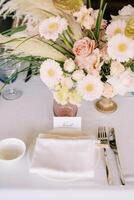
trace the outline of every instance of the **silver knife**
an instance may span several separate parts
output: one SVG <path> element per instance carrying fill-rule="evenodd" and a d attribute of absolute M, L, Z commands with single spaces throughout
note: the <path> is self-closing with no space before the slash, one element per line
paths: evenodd
<path fill-rule="evenodd" d="M 111 128 L 109 132 L 108 138 L 109 142 L 109 144 L 111 148 L 112 149 L 115 156 L 116 161 L 119 175 L 120 181 L 122 185 L 125 185 L 125 182 L 123 173 L 120 161 L 117 147 L 115 133 L 114 128 Z"/>

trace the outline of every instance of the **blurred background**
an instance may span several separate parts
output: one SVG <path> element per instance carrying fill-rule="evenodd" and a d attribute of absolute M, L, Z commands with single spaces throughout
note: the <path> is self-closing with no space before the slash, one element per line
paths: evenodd
<path fill-rule="evenodd" d="M 112 15 L 116 15 L 118 14 L 118 10 L 122 8 L 124 6 L 130 4 L 133 6 L 134 6 L 134 0 L 106 0 L 106 1 L 108 4 L 107 9 L 105 15 L 105 19 L 110 19 L 110 14 Z M 6 20 L 1 19 L 3 18 L 1 16 L 0 19 L 0 32 L 8 29 L 12 26 L 12 19 L 9 17 L 8 16 Z M 99 5 L 100 0 L 91 0 L 92 2 L 92 7 L 96 9 L 100 6 Z"/>

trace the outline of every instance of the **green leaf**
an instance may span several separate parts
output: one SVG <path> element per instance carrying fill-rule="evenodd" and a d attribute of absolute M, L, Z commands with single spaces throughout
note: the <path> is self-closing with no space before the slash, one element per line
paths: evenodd
<path fill-rule="evenodd" d="M 1 33 L 3 35 L 10 36 L 18 32 L 24 31 L 26 29 L 26 25 L 22 25 L 24 26 L 20 26 L 13 28 L 9 29 Z"/>
<path fill-rule="evenodd" d="M 130 67 L 133 73 L 134 71 L 134 64 L 133 62 L 130 66 Z"/>
<path fill-rule="evenodd" d="M 71 52 L 67 49 L 61 45 L 60 45 L 56 42 L 50 40 L 48 41 L 38 39 L 42 42 L 45 43 L 50 46 L 52 47 L 64 55 L 70 58 L 70 56 L 73 60 L 74 58 L 74 56 L 72 52 Z"/>
<path fill-rule="evenodd" d="M 92 30 L 89 30 L 90 37 L 96 41 L 97 41 L 95 34 Z"/>
<path fill-rule="evenodd" d="M 101 27 L 101 23 L 106 9 L 107 5 L 107 3 L 104 4 L 104 0 L 101 0 L 100 2 L 100 6 L 98 16 L 96 22 L 95 31 L 95 35 L 98 40 L 100 32 Z"/>
<path fill-rule="evenodd" d="M 21 42 L 20 42 L 16 48 L 14 49 L 16 49 L 24 43 L 31 39 L 35 38 L 35 37 L 39 35 L 37 33 L 36 35 L 29 37 L 25 39 Z"/>
<path fill-rule="evenodd" d="M 108 63 L 109 64 L 105 63 L 104 63 L 101 68 L 100 72 L 101 80 L 102 82 L 106 82 L 107 80 L 107 76 L 110 75 L 110 64 Z"/>
<path fill-rule="evenodd" d="M 25 82 L 29 81 L 32 76 L 32 70 L 31 66 L 32 64 L 30 62 L 29 68 L 27 72 L 26 79 L 25 77 Z"/>

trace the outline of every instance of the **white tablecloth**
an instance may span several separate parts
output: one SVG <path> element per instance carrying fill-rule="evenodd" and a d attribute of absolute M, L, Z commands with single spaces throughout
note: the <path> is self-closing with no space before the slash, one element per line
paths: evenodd
<path fill-rule="evenodd" d="M 134 158 L 133 154 L 134 148 L 134 97 L 117 97 L 115 99 L 118 105 L 118 110 L 112 114 L 103 114 L 96 111 L 93 102 L 83 102 L 82 106 L 79 109 L 78 116 L 82 116 L 82 129 L 95 134 L 98 126 L 103 125 L 111 127 L 115 127 L 120 155 L 122 165 L 126 178 L 126 185 L 121 187 L 118 183 L 113 186 L 108 186 L 104 179 L 105 179 L 105 174 L 103 162 L 100 162 L 100 173 L 98 173 L 98 178 L 97 182 L 91 181 L 67 183 L 50 182 L 38 176 L 29 173 L 29 163 L 27 154 L 22 160 L 15 165 L 6 165 L 0 164 L 0 199 L 3 200 L 23 200 L 32 200 L 36 199 L 38 200 L 43 199 L 47 200 L 52 199 L 61 200 L 59 199 L 70 200 L 78 199 L 84 200 L 89 199 L 93 200 L 116 199 L 126 200 L 134 199 L 134 178 L 130 180 L 129 175 L 134 176 Z M 1 98 L 0 99 L 0 140 L 9 137 L 16 137 L 22 139 L 27 145 L 27 149 L 39 133 L 52 129 L 53 123 L 53 110 L 52 112 L 53 99 L 50 92 L 40 80 L 39 77 L 33 77 L 29 82 L 25 83 L 21 80 L 18 80 L 14 83 L 23 91 L 23 95 L 20 99 L 12 101 L 7 101 Z"/>

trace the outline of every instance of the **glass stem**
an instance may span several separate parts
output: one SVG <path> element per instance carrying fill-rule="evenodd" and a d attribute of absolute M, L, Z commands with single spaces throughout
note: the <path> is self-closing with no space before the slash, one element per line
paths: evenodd
<path fill-rule="evenodd" d="M 14 94 L 15 92 L 16 91 L 12 88 L 9 88 L 9 92 L 10 94 Z"/>

